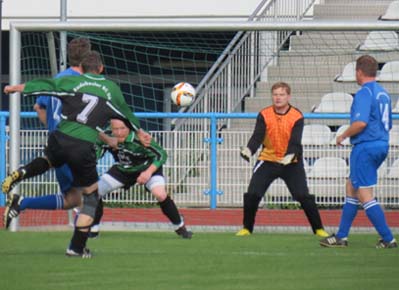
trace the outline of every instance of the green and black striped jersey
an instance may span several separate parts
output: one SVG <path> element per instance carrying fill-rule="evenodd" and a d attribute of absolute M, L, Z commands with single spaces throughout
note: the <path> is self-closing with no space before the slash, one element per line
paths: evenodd
<path fill-rule="evenodd" d="M 62 102 L 62 112 L 61 116 L 62 120 L 58 126 L 58 130 L 70 136 L 83 140 L 95 143 L 97 139 L 99 131 L 103 129 L 111 118 L 115 118 L 125 120 L 132 130 L 137 131 L 140 127 L 139 122 L 129 108 L 118 85 L 112 81 L 105 79 L 103 75 L 87 74 L 76 76 L 67 76 L 55 79 L 39 79 L 26 82 L 23 94 L 28 95 L 48 95 L 58 97 Z"/>
<path fill-rule="evenodd" d="M 149 147 L 144 147 L 136 137 L 135 139 L 135 135 L 132 131 L 126 138 L 125 142 L 118 144 L 118 149 L 114 150 L 104 143 L 99 140 L 97 144 L 98 148 L 97 153 L 97 157 L 100 158 L 108 150 L 113 156 L 115 161 L 115 165 L 123 172 L 131 173 L 146 170 L 150 165 L 154 165 L 158 168 L 166 162 L 167 158 L 167 154 L 165 150 L 157 143 L 152 139 Z"/>

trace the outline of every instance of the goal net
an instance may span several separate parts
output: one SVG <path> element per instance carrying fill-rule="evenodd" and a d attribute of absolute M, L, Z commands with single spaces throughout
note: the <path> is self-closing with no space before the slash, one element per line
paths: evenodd
<path fill-rule="evenodd" d="M 283 81 L 289 83 L 292 89 L 292 104 L 309 116 L 312 112 L 321 113 L 316 117 L 307 118 L 303 137 L 304 155 L 310 192 L 315 195 L 319 205 L 328 207 L 342 204 L 345 190 L 344 186 L 348 171 L 348 160 L 350 146 L 336 147 L 333 142 L 338 131 L 349 122 L 347 117 L 341 115 L 337 120 L 337 113 L 349 113 L 352 95 L 359 89 L 354 77 L 354 62 L 361 54 L 369 54 L 375 57 L 381 66 L 377 78 L 391 94 L 394 111 L 399 110 L 396 105 L 399 95 L 398 76 L 399 51 L 397 43 L 397 29 L 381 30 L 371 25 L 370 30 L 356 31 L 333 31 L 319 27 L 313 30 L 302 28 L 245 31 L 213 32 L 123 32 L 68 32 L 68 37 L 89 37 L 95 50 L 102 54 L 105 62 L 105 75 L 120 85 L 131 108 L 137 112 L 173 112 L 179 109 L 170 105 L 170 88 L 177 82 L 186 81 L 198 86 L 212 67 L 212 75 L 200 89 L 196 102 L 187 111 L 196 113 L 219 112 L 257 112 L 262 108 L 271 104 L 270 89 L 274 82 Z M 252 132 L 255 120 L 251 118 L 220 119 L 216 126 L 218 130 L 217 159 L 212 161 L 209 145 L 209 120 L 199 122 L 188 118 L 172 131 L 170 117 L 157 119 L 143 118 L 141 123 L 167 151 L 169 158 L 163 169 L 168 181 L 168 189 L 179 206 L 209 207 L 209 195 L 204 194 L 213 186 L 211 178 L 216 178 L 217 204 L 222 207 L 242 207 L 242 193 L 247 189 L 255 159 L 249 165 L 241 160 L 238 153 L 239 146 L 246 144 Z M 49 52 L 48 33 L 22 32 L 21 76 L 23 81 L 38 77 L 51 77 L 51 51 Z M 392 132 L 390 155 L 381 168 L 379 184 L 376 191 L 380 202 L 386 206 L 395 207 L 399 204 L 395 194 L 399 188 L 398 167 L 399 131 L 396 126 Z M 20 157 L 21 164 L 26 163 L 39 154 L 45 142 L 46 131 L 32 118 L 22 121 Z M 135 187 L 129 191 L 113 193 L 106 199 L 107 205 L 119 207 L 148 204 L 155 205 L 155 199 L 141 187 Z M 31 196 L 58 192 L 54 174 L 51 173 L 23 182 L 18 190 L 22 193 Z M 283 182 L 277 179 L 266 193 L 262 206 L 288 206 L 296 205 Z M 23 99 L 22 110 L 30 112 L 34 99 Z M 99 162 L 100 174 L 109 167 L 113 160 L 107 159 Z M 45 221 L 47 213 L 33 215 L 29 216 L 30 221 L 36 218 Z M 217 177 L 209 174 L 216 161 Z M 234 46 L 226 50 L 233 39 Z M 59 49 L 56 43 L 55 52 Z"/>

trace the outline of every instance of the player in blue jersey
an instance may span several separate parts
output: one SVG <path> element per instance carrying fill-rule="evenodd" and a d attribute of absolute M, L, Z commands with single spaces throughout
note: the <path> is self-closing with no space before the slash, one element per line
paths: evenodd
<path fill-rule="evenodd" d="M 381 237 L 376 244 L 376 248 L 397 248 L 397 243 L 386 221 L 384 213 L 380 205 L 373 195 L 373 189 L 377 182 L 377 171 L 387 156 L 389 147 L 389 131 L 392 127 L 392 120 L 391 101 L 390 97 L 383 87 L 375 81 L 378 68 L 378 63 L 373 57 L 365 55 L 358 58 L 356 64 L 356 80 L 361 87 L 354 97 L 351 109 L 350 127 L 335 139 L 338 146 L 348 137 L 353 147 L 350 157 L 350 175 L 346 187 L 346 197 L 337 234 L 321 240 L 320 245 L 326 247 L 347 247 L 350 228 L 357 213 L 359 203 L 363 206 L 367 216 Z"/>
<path fill-rule="evenodd" d="M 58 194 L 52 194 L 33 198 L 25 197 L 21 202 L 20 207 L 21 211 L 27 209 L 44 209 L 48 210 L 63 209 L 70 209 L 79 206 L 81 201 L 81 196 L 75 192 L 66 194 L 71 188 L 73 179 L 71 171 L 67 163 L 58 168 L 55 168 L 56 176 L 61 192 Z M 61 119 L 62 104 L 59 98 L 49 96 L 39 96 L 36 100 L 34 108 L 38 115 L 39 120 L 46 126 L 49 132 L 53 132 L 57 127 Z M 81 75 L 82 71 L 80 64 L 83 59 L 91 49 L 91 44 L 89 39 L 85 38 L 74 38 L 68 43 L 67 52 L 70 67 L 56 75 L 55 78 L 74 75 Z M 98 207 L 97 216 L 91 230 L 90 237 L 96 237 L 98 234 L 100 220 L 102 216 L 102 211 L 103 205 L 101 200 Z"/>

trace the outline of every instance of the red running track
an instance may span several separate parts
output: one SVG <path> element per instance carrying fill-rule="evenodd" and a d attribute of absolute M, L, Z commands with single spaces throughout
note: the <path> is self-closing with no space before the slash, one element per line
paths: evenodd
<path fill-rule="evenodd" d="M 188 225 L 209 226 L 240 226 L 242 223 L 242 208 L 228 209 L 216 209 L 216 210 L 192 208 L 182 208 L 180 211 Z M 163 215 L 159 208 L 105 208 L 103 222 L 135 222 L 146 223 L 163 222 L 167 223 L 168 221 Z M 302 210 L 290 210 L 260 209 L 257 214 L 256 225 L 261 226 L 308 226 L 308 222 Z M 60 210 L 55 211 L 33 210 L 27 210 L 21 214 L 20 219 L 21 226 L 44 226 L 68 224 L 68 216 L 66 211 Z M 341 210 L 320 210 L 321 217 L 325 226 L 338 226 L 340 218 Z M 363 210 L 360 210 L 353 224 L 354 227 L 372 227 Z M 386 211 L 386 216 L 388 224 L 392 227 L 399 227 L 399 210 Z M 3 215 L 4 206 L 0 210 L 1 217 Z M 1 218 L 0 226 L 4 226 Z"/>

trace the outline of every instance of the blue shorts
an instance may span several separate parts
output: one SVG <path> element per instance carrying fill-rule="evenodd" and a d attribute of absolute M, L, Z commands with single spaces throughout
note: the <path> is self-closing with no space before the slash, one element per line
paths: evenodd
<path fill-rule="evenodd" d="M 55 167 L 56 177 L 62 194 L 64 194 L 64 195 L 71 189 L 73 181 L 73 178 L 71 170 L 67 164 L 65 164 L 60 167 L 56 168 Z"/>
<path fill-rule="evenodd" d="M 355 145 L 352 150 L 350 157 L 350 175 L 349 177 L 354 188 L 354 189 L 358 189 L 360 187 L 369 187 L 373 186 L 377 184 L 377 171 L 380 166 L 383 162 L 387 156 L 389 147 L 387 142 L 381 141 L 374 141 L 372 142 L 366 142 Z"/>

